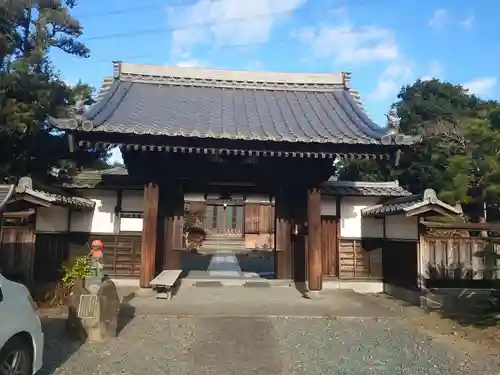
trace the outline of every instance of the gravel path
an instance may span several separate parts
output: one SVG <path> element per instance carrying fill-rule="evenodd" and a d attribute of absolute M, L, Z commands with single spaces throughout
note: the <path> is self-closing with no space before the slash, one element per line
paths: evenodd
<path fill-rule="evenodd" d="M 70 374 L 74 375 L 113 374 L 154 375 L 158 374 L 179 375 L 261 375 L 384 374 L 390 375 L 401 374 L 461 374 L 498 374 L 499 363 L 478 353 L 468 355 L 458 346 L 417 333 L 398 317 L 378 318 L 347 317 L 341 318 L 309 318 L 211 317 L 207 316 L 189 317 L 163 317 L 159 315 L 139 315 L 132 319 L 122 331 L 117 339 L 104 344 L 86 344 L 82 346 L 67 341 L 63 336 L 64 321 L 53 317 L 45 322 L 46 342 L 45 367 L 40 374 Z"/>

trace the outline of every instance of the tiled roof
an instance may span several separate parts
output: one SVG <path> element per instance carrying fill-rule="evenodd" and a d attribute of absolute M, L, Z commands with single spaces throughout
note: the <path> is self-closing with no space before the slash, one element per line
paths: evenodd
<path fill-rule="evenodd" d="M 398 181 L 384 182 L 373 182 L 351 181 L 327 181 L 322 186 L 322 193 L 326 195 L 351 196 L 369 196 L 392 197 L 399 197 L 412 195 L 411 193 L 399 185 Z"/>
<path fill-rule="evenodd" d="M 12 196 L 14 192 L 15 186 L 16 185 L 0 185 L 0 211 L 2 211 L 2 209 Z"/>
<path fill-rule="evenodd" d="M 126 168 L 121 166 L 117 166 L 108 169 L 98 170 L 86 170 L 82 171 L 75 176 L 69 181 L 62 183 L 63 187 L 68 188 L 94 188 L 100 183 L 101 183 L 106 176 L 127 176 L 128 172 Z"/>
<path fill-rule="evenodd" d="M 16 195 L 23 199 L 23 196 L 29 196 L 40 200 L 44 202 L 49 206 L 53 205 L 60 206 L 64 206 L 76 208 L 81 209 L 93 209 L 95 206 L 95 202 L 91 200 L 85 198 L 67 195 L 60 194 L 56 194 L 38 190 L 31 189 L 24 186 L 17 186 L 16 191 Z"/>
<path fill-rule="evenodd" d="M 61 129 L 113 133 L 221 139 L 313 143 L 369 144 L 410 144 L 416 141 L 415 137 L 393 134 L 373 122 L 359 105 L 359 98 L 348 89 L 349 76 L 345 73 L 323 74 L 277 73 L 152 66 L 121 63 L 116 63 L 114 82 L 106 81 L 106 86 L 100 94 L 101 100 L 86 113 L 80 121 L 73 119 L 49 119 L 52 125 Z"/>
<path fill-rule="evenodd" d="M 461 210 L 447 204 L 438 199 L 436 193 L 433 189 L 427 189 L 421 194 L 413 195 L 406 197 L 398 198 L 389 200 L 383 203 L 368 207 L 361 211 L 363 216 L 380 216 L 403 213 L 409 216 L 420 214 L 426 211 L 435 211 L 452 216 L 462 214 Z"/>
<path fill-rule="evenodd" d="M 57 191 L 51 188 L 45 187 L 39 184 L 35 187 L 30 177 L 22 177 L 19 181 L 14 191 L 15 197 L 17 199 L 25 200 L 38 205 L 49 207 L 53 205 L 60 206 L 64 206 L 79 209 L 93 209 L 96 203 L 91 200 L 84 198 L 71 195 L 63 191 Z M 43 190 L 40 189 L 41 186 Z"/>

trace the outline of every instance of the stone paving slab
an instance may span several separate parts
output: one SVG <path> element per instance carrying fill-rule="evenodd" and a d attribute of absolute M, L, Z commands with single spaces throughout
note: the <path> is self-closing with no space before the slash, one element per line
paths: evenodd
<path fill-rule="evenodd" d="M 296 289 L 292 287 L 273 288 L 265 287 L 212 287 L 208 284 L 205 288 L 195 287 L 182 287 L 172 300 L 158 300 L 155 296 L 131 298 L 129 303 L 135 314 L 180 315 L 207 316 L 283 316 L 306 317 L 393 317 L 402 314 L 379 305 L 353 292 L 343 290 L 325 291 L 317 299 L 307 299 Z"/>

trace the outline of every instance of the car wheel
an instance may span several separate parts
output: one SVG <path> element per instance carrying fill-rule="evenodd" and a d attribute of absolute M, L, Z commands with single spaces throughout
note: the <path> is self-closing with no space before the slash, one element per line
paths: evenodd
<path fill-rule="evenodd" d="M 14 337 L 8 341 L 0 351 L 0 375 L 32 375 L 32 366 L 33 358 L 31 346 L 26 341 L 19 337 Z"/>

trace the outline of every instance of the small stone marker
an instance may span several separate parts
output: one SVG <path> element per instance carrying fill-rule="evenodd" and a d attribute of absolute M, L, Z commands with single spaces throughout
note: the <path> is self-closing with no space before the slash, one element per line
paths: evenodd
<path fill-rule="evenodd" d="M 120 303 L 116 286 L 113 281 L 105 277 L 101 279 L 94 277 L 89 277 L 86 281 L 84 286 L 82 281 L 75 284 L 69 299 L 67 329 L 69 335 L 76 339 L 86 339 L 91 342 L 99 342 L 111 338 L 116 337 L 117 332 Z"/>

